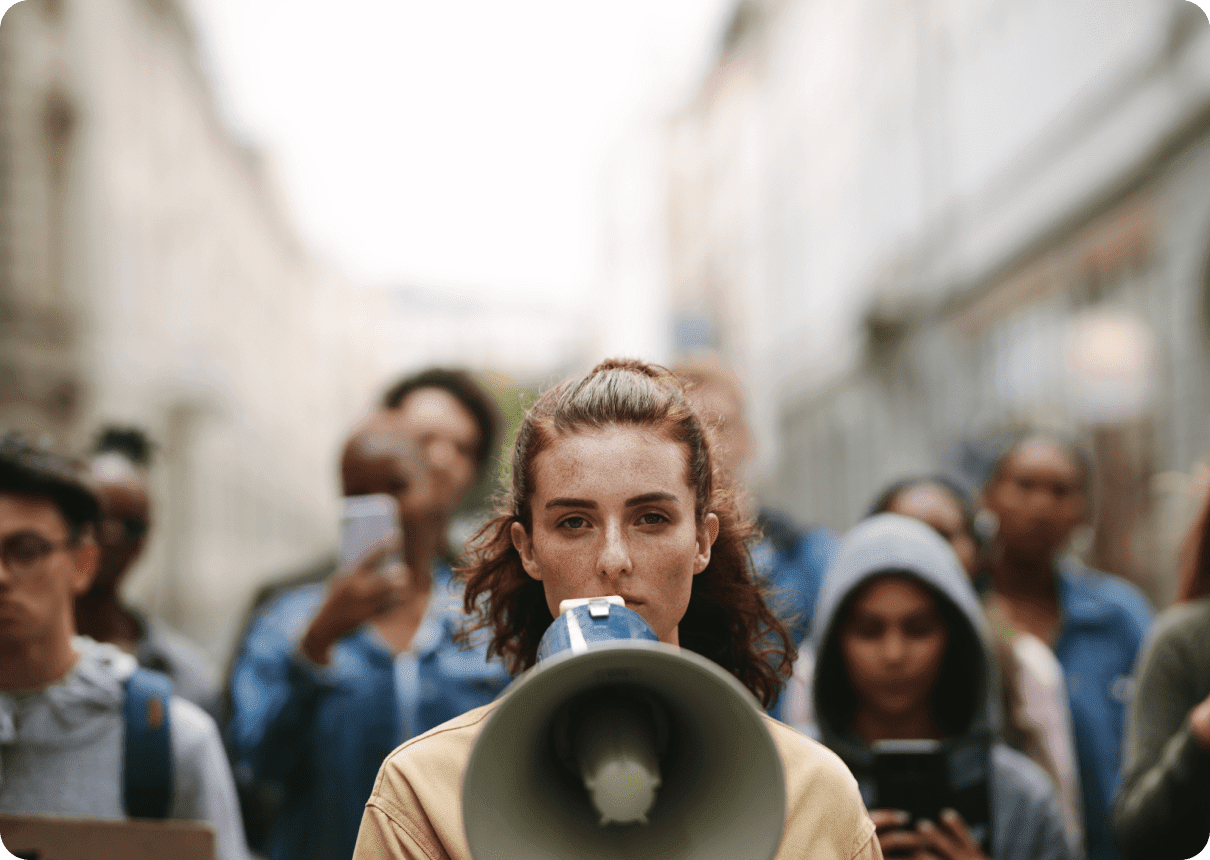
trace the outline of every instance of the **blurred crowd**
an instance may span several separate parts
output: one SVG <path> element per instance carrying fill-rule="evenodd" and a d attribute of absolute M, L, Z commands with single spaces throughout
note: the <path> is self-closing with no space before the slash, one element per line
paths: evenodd
<path fill-rule="evenodd" d="M 344 860 L 353 854 L 366 803 L 384 760 L 401 743 L 496 698 L 512 679 L 485 639 L 469 632 L 451 527 L 468 495 L 496 460 L 504 432 L 501 409 L 472 374 L 453 368 L 430 368 L 392 384 L 334 454 L 345 498 L 389 496 L 399 525 L 390 538 L 351 558 L 338 547 L 302 570 L 284 571 L 261 589 L 249 606 L 228 667 L 216 667 L 196 644 L 123 598 L 122 585 L 155 526 L 154 442 L 136 427 L 101 427 L 87 452 L 56 452 L 12 434 L 0 441 L 0 812 L 99 818 L 191 819 L 212 824 L 219 858 Z M 753 570 L 799 653 L 772 715 L 837 752 L 856 778 L 886 856 L 962 858 L 1186 858 L 1210 837 L 1210 660 L 1201 638 L 1210 631 L 1210 505 L 1187 537 L 1178 603 L 1157 617 L 1140 591 L 1126 579 L 1088 567 L 1069 551 L 1073 534 L 1092 515 L 1097 491 L 1091 457 L 1078 435 L 1028 426 L 1005 433 L 981 487 L 943 473 L 905 476 L 871 499 L 868 516 L 842 536 L 763 506 L 743 485 L 757 448 L 736 374 L 716 356 L 699 356 L 671 368 L 710 435 L 717 470 L 757 529 L 749 548 Z M 887 742 L 939 737 L 952 781 L 970 789 L 943 823 L 945 840 L 928 839 L 879 793 L 874 762 Z"/>

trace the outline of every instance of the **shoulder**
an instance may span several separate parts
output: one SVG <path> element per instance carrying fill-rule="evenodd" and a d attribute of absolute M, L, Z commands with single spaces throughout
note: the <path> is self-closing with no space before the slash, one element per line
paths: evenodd
<path fill-rule="evenodd" d="M 1140 634 L 1150 626 L 1154 613 L 1147 599 L 1137 587 L 1123 578 L 1090 568 L 1073 559 L 1065 559 L 1059 566 L 1059 574 L 1065 585 L 1066 609 L 1070 612 L 1098 612 L 1112 615 Z"/>
<path fill-rule="evenodd" d="M 1058 857 L 1068 856 L 1066 851 L 1058 848 L 1067 844 L 1067 826 L 1060 800 L 1049 775 L 1036 763 L 1023 754 L 999 742 L 992 746 L 991 762 L 992 766 L 991 791 L 994 833 L 993 841 L 1021 846 L 1048 847 L 1045 856 Z"/>
<path fill-rule="evenodd" d="M 1175 642 L 1200 640 L 1210 634 L 1210 596 L 1188 603 L 1175 604 L 1164 611 L 1156 618 L 1150 637 L 1156 641 Z"/>
<path fill-rule="evenodd" d="M 764 721 L 780 753 L 785 774 L 787 811 L 782 847 L 778 856 L 797 856 L 795 846 L 811 845 L 822 851 L 824 844 L 830 844 L 832 857 L 855 857 L 873 836 L 874 828 L 864 807 L 856 780 L 839 756 L 820 743 L 765 715 Z"/>
<path fill-rule="evenodd" d="M 394 833 L 388 842 L 401 840 L 422 847 L 425 856 L 438 857 L 452 856 L 469 857 L 461 815 L 461 793 L 464 774 L 475 742 L 496 705 L 492 703 L 469 711 L 410 740 L 394 750 L 383 763 L 367 804 L 367 812 L 373 810 L 380 822 L 379 826 Z"/>
<path fill-rule="evenodd" d="M 174 760 L 179 764 L 186 763 L 198 764 L 202 760 L 216 751 L 221 754 L 223 749 L 217 727 L 212 717 L 196 704 L 178 695 L 174 695 L 169 703 L 170 734 Z"/>
<path fill-rule="evenodd" d="M 1023 837 L 1050 839 L 1050 835 L 1064 833 L 1066 826 L 1059 797 L 1050 776 L 1035 762 L 1023 754 L 1000 742 L 992 746 L 992 793 L 995 817 L 1000 818 L 1010 833 L 1019 832 L 1024 828 Z"/>
<path fill-rule="evenodd" d="M 1038 764 L 1024 754 L 1001 743 L 995 743 L 992 748 L 992 765 L 994 777 L 998 784 L 995 789 L 1002 793 L 1002 799 L 1010 799 L 1016 803 L 1026 802 L 1032 806 L 1046 804 L 1056 795 L 1050 777 Z"/>
<path fill-rule="evenodd" d="M 1210 596 L 1190 603 L 1178 604 L 1168 608 L 1157 617 L 1149 633 L 1145 648 L 1146 656 L 1143 661 L 1143 666 L 1174 666 L 1184 663 L 1204 663 L 1204 642 L 1210 635 Z"/>
<path fill-rule="evenodd" d="M 415 777 L 426 778 L 433 776 L 432 767 L 448 775 L 456 773 L 460 785 L 462 771 L 470 755 L 470 751 L 497 703 L 495 702 L 474 709 L 437 726 L 397 747 L 384 762 L 374 794 L 378 794 L 387 774 L 400 776 L 410 781 Z"/>
<path fill-rule="evenodd" d="M 860 798 L 855 778 L 839 756 L 821 743 L 765 714 L 763 719 L 781 755 L 788 777 L 795 776 L 829 784 L 835 782 L 837 787 L 847 790 L 851 788 L 854 797 Z"/>

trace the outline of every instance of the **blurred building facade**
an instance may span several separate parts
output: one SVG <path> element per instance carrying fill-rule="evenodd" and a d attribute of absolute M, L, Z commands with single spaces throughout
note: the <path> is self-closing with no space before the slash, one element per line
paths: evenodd
<path fill-rule="evenodd" d="M 719 348 L 734 361 L 751 392 L 757 427 L 770 452 L 761 486 L 769 499 L 801 517 L 845 529 L 859 517 L 877 489 L 900 475 L 941 467 L 969 468 L 980 453 L 969 443 L 985 430 L 1015 420 L 1054 421 L 1088 430 L 1097 451 L 1102 498 L 1091 560 L 1138 580 L 1160 604 L 1171 598 L 1176 543 L 1196 504 L 1196 474 L 1210 456 L 1207 250 L 1210 246 L 1210 24 L 1191 2 L 1144 0 L 944 0 L 907 4 L 883 0 L 741 0 L 702 88 L 669 124 L 668 267 L 677 351 Z"/>
<path fill-rule="evenodd" d="M 104 421 L 140 425 L 160 444 L 153 479 L 157 505 L 148 553 L 129 583 L 134 597 L 222 657 L 247 598 L 261 580 L 326 551 L 336 532 L 336 451 L 340 439 L 373 397 L 387 370 L 376 321 L 387 299 L 351 286 L 316 263 L 299 243 L 279 197 L 269 164 L 231 135 L 216 110 L 185 3 L 176 0 L 25 0 L 6 13 L 0 35 L 0 424 L 81 451 Z"/>

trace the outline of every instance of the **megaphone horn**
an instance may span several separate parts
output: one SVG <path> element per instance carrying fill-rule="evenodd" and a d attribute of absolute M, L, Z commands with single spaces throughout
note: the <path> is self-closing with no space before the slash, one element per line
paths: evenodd
<path fill-rule="evenodd" d="M 781 760 L 753 697 L 734 677 L 700 655 L 658 642 L 646 622 L 617 599 L 595 599 L 567 607 L 543 637 L 538 664 L 515 681 L 489 718 L 472 751 L 463 783 L 463 815 L 468 844 L 474 860 L 617 860 L 634 858 L 674 860 L 769 860 L 776 853 L 782 833 L 786 801 Z"/>

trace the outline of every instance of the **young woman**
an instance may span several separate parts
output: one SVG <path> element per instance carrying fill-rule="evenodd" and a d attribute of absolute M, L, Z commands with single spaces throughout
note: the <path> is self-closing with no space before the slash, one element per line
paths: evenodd
<path fill-rule="evenodd" d="M 1025 756 L 993 740 L 998 720 L 998 692 L 990 659 L 986 628 L 974 589 L 950 547 L 935 531 L 916 519 L 881 513 L 862 522 L 843 539 L 839 553 L 824 582 L 813 626 L 816 666 L 813 691 L 815 718 L 822 740 L 842 757 L 857 778 L 886 855 L 964 860 L 1054 860 L 1075 856 L 1067 841 L 1059 802 L 1047 774 Z M 908 829 L 901 811 L 886 807 L 879 793 L 874 745 L 881 740 L 937 740 L 952 790 L 958 774 L 965 774 L 965 785 L 986 784 L 991 827 L 981 834 L 951 810 Z M 981 840 L 990 847 L 990 855 L 979 848 Z"/>
<path fill-rule="evenodd" d="M 1001 736 L 1013 747 L 1029 756 L 1047 772 L 1059 791 L 1069 842 L 1076 849 L 1083 844 L 1082 804 L 1068 696 L 1061 666 L 1050 647 L 1032 634 L 1014 626 L 997 598 L 993 594 L 982 602 L 992 636 L 992 650 L 999 674 L 1005 720 Z M 974 504 L 964 488 L 946 475 L 933 475 L 900 480 L 883 491 L 871 509 L 871 514 L 890 512 L 912 517 L 930 526 L 948 542 L 977 589 L 985 576 L 985 549 L 976 537 Z"/>
<path fill-rule="evenodd" d="M 1089 568 L 1067 552 L 1074 529 L 1089 518 L 1092 488 L 1092 461 L 1080 444 L 1059 434 L 1025 429 L 1010 442 L 996 464 L 984 491 L 983 504 L 999 521 L 990 557 L 991 590 L 1015 627 L 1029 631 L 1054 650 L 1067 682 L 1082 796 L 1086 853 L 1090 860 L 1119 860 L 1109 824 L 1119 784 L 1127 705 L 1131 697 L 1133 671 L 1154 613 L 1136 586 L 1119 577 Z"/>
<path fill-rule="evenodd" d="M 1210 637 L 1210 495 L 1189 534 L 1181 560 L 1183 569 L 1177 604 L 1160 615 L 1141 659 L 1137 687 L 1127 726 L 1122 791 L 1117 802 L 1113 823 L 1117 843 L 1128 859 L 1182 860 L 1199 853 L 1210 838 L 1210 651 L 1205 644 Z"/>
<path fill-rule="evenodd" d="M 766 706 L 775 698 L 790 667 L 790 643 L 784 629 L 768 609 L 752 576 L 746 547 L 753 529 L 738 519 L 726 494 L 719 488 L 703 424 L 687 404 L 679 383 L 664 369 L 630 361 L 606 361 L 583 377 L 566 381 L 540 396 L 523 421 L 513 451 L 510 495 L 502 513 L 483 527 L 466 569 L 466 604 L 490 632 L 493 650 L 518 671 L 534 665 L 537 646 L 563 599 L 618 594 L 649 623 L 661 641 L 698 652 L 733 674 Z M 494 704 L 459 717 L 400 747 L 384 763 L 363 820 L 354 858 L 416 858 L 465 860 L 469 855 L 461 821 L 461 781 L 471 749 Z M 787 797 L 786 827 L 777 857 L 878 858 L 878 846 L 852 777 L 832 753 L 771 719 L 766 721 L 784 763 Z"/>

